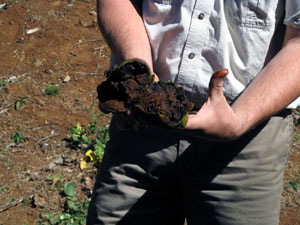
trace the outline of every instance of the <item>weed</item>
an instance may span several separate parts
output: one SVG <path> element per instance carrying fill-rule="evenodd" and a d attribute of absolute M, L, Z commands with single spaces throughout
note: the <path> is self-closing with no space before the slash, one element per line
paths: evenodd
<path fill-rule="evenodd" d="M 41 220 L 38 225 L 65 225 L 72 224 L 81 225 L 86 224 L 86 219 L 89 203 L 89 201 L 85 202 L 79 201 L 81 200 L 75 197 L 76 193 L 76 188 L 74 183 L 72 182 L 66 182 L 64 185 L 64 189 L 63 193 L 65 194 L 66 198 L 64 205 L 64 210 L 56 215 L 54 215 L 51 211 L 47 212 L 43 215 Z"/>
<path fill-rule="evenodd" d="M 83 128 L 80 124 L 81 123 L 77 123 L 76 127 L 73 127 L 70 131 L 71 136 L 73 141 L 78 144 L 82 146 L 83 146 L 83 144 L 87 145 L 87 150 L 84 158 L 81 158 L 80 163 L 80 167 L 81 169 L 85 169 L 87 167 L 87 163 L 93 163 L 100 162 L 102 159 L 104 152 L 105 146 L 109 139 L 109 135 L 108 128 L 107 126 L 100 126 L 100 128 L 97 124 L 97 120 L 95 120 L 91 123 L 89 123 L 87 127 Z"/>
<path fill-rule="evenodd" d="M 49 180 L 51 183 L 51 189 L 55 189 L 59 190 L 63 187 L 63 183 L 64 177 L 60 175 L 59 176 L 49 177 L 46 178 L 48 182 Z"/>
<path fill-rule="evenodd" d="M 9 82 L 5 81 L 0 81 L 0 87 L 6 86 L 5 85 Z"/>
<path fill-rule="evenodd" d="M 57 176 L 51 177 L 49 177 L 45 178 L 49 181 L 53 181 L 53 179 L 58 178 L 62 180 L 64 179 L 64 177 L 60 175 Z"/>
<path fill-rule="evenodd" d="M 2 186 L 0 190 L 3 192 L 9 191 L 10 190 L 10 186 Z"/>
<path fill-rule="evenodd" d="M 24 137 L 24 133 L 22 131 L 18 131 L 11 134 L 11 139 L 17 144 L 23 143 L 24 142 L 28 140 L 26 139 L 28 138 Z"/>
<path fill-rule="evenodd" d="M 26 106 L 26 105 L 25 101 L 28 100 L 28 97 L 19 97 L 15 102 L 15 108 L 18 112 L 21 108 L 21 107 Z"/>
<path fill-rule="evenodd" d="M 90 141 L 88 137 L 87 136 L 87 130 L 86 130 L 82 128 L 80 123 L 77 123 L 76 127 L 71 128 L 70 131 L 69 131 L 72 136 L 72 140 L 75 142 L 77 142 L 81 144 L 86 144 L 90 145 L 91 143 L 91 139 Z"/>
<path fill-rule="evenodd" d="M 76 191 L 75 184 L 72 182 L 66 182 L 64 185 L 64 191 L 65 195 L 69 197 L 74 197 L 72 196 L 76 195 Z"/>
<path fill-rule="evenodd" d="M 60 85 L 48 84 L 46 87 L 45 92 L 47 95 L 58 96 L 60 93 L 61 86 Z"/>
<path fill-rule="evenodd" d="M 290 181 L 287 183 L 287 187 L 291 188 L 295 190 L 296 190 L 300 187 L 299 182 L 295 181 Z"/>
<path fill-rule="evenodd" d="M 74 100 L 77 102 L 81 101 L 80 100 L 77 94 L 74 95 Z"/>

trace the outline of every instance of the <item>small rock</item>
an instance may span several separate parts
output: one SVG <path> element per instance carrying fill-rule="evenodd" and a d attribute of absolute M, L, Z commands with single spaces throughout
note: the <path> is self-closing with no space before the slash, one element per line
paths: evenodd
<path fill-rule="evenodd" d="M 16 79 L 18 78 L 16 76 L 12 76 L 6 81 L 11 82 Z"/>
<path fill-rule="evenodd" d="M 85 177 L 84 180 L 84 184 L 86 188 L 91 189 L 92 189 L 93 185 L 92 180 L 90 177 Z"/>
<path fill-rule="evenodd" d="M 54 72 L 50 69 L 46 69 L 44 72 L 48 74 L 52 74 Z"/>
<path fill-rule="evenodd" d="M 29 173 L 29 181 L 33 181 L 38 180 L 40 179 L 40 175 L 36 172 L 37 173 Z"/>
<path fill-rule="evenodd" d="M 0 4 L 0 11 L 2 9 L 6 9 L 7 8 L 7 4 L 5 2 L 4 4 Z"/>
<path fill-rule="evenodd" d="M 47 143 L 40 142 L 39 144 L 40 148 L 45 149 L 49 147 L 49 144 Z"/>
<path fill-rule="evenodd" d="M 90 11 L 89 14 L 95 16 L 97 16 L 97 12 L 95 11 Z"/>
<path fill-rule="evenodd" d="M 63 160 L 64 161 L 62 157 L 60 155 L 60 157 L 51 162 L 48 166 L 49 169 L 53 169 L 53 168 L 62 164 L 63 164 Z"/>
<path fill-rule="evenodd" d="M 74 171 L 72 169 L 66 168 L 65 167 L 64 171 L 69 173 L 73 173 Z"/>
<path fill-rule="evenodd" d="M 72 163 L 76 164 L 77 160 L 77 158 L 72 156 L 70 157 L 71 156 L 67 156 L 65 157 L 64 158 L 64 163 L 69 164 L 70 163 L 71 164 Z"/>
<path fill-rule="evenodd" d="M 63 82 L 66 83 L 68 83 L 70 81 L 71 77 L 68 75 L 64 78 Z"/>
<path fill-rule="evenodd" d="M 32 198 L 32 206 L 35 207 L 41 208 L 45 208 L 46 204 L 46 203 L 45 199 L 41 196 L 37 194 L 35 194 Z"/>
<path fill-rule="evenodd" d="M 26 30 L 27 35 L 28 34 L 32 34 L 41 30 L 39 29 L 41 28 L 37 27 L 32 29 Z"/>
<path fill-rule="evenodd" d="M 34 63 L 34 66 L 39 67 L 42 65 L 42 60 L 41 62 L 38 58 Z"/>
<path fill-rule="evenodd" d="M 82 27 L 87 28 L 92 27 L 96 24 L 94 24 L 94 20 L 80 20 L 80 22 L 79 22 Z"/>

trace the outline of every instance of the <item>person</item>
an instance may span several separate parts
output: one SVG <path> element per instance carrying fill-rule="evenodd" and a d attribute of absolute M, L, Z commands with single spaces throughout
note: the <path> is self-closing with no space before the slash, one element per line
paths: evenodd
<path fill-rule="evenodd" d="M 110 130 L 111 138 L 107 146 L 97 177 L 87 217 L 87 224 L 166 225 L 183 224 L 185 217 L 189 225 L 212 224 L 232 225 L 255 224 L 271 225 L 279 223 L 280 204 L 283 186 L 283 176 L 292 142 L 293 124 L 291 109 L 299 105 L 300 85 L 300 1 L 236 0 L 98 0 L 98 18 L 101 31 L 112 51 L 112 66 L 130 58 L 139 58 L 145 60 L 160 81 L 170 80 L 185 89 L 188 97 L 198 109 L 197 113 L 190 115 L 185 129 L 166 129 L 149 125 L 142 133 L 129 126 L 126 131 L 116 128 L 116 119 L 112 119 Z M 219 68 L 228 68 L 229 74 L 214 74 Z"/>

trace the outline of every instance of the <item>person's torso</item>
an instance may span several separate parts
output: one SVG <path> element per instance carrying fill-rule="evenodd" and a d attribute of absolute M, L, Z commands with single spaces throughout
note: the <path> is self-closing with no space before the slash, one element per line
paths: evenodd
<path fill-rule="evenodd" d="M 278 51 L 281 47 L 285 30 L 283 23 L 285 7 L 285 1 L 279 0 L 214 0 L 143 0 L 143 17 L 152 47 L 153 55 L 154 70 L 163 81 L 170 80 L 183 87 L 187 91 L 188 97 L 200 107 L 207 99 L 208 84 L 213 72 L 221 68 L 227 68 L 229 72 L 224 81 L 224 92 L 228 102 L 232 102 L 252 79 L 259 73 L 264 66 Z"/>

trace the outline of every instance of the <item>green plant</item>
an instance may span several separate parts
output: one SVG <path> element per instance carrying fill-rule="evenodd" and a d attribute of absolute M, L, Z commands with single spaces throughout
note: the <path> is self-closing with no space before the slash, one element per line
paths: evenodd
<path fill-rule="evenodd" d="M 15 102 L 15 108 L 18 112 L 20 110 L 22 106 L 26 106 L 26 105 L 25 101 L 28 100 L 28 97 L 19 97 Z"/>
<path fill-rule="evenodd" d="M 46 87 L 45 92 L 47 95 L 58 96 L 60 93 L 61 86 L 60 85 L 48 84 Z"/>
<path fill-rule="evenodd" d="M 101 161 L 104 153 L 104 150 L 109 139 L 109 135 L 108 126 L 99 126 L 97 123 L 97 116 L 95 115 L 93 116 L 92 117 L 92 122 L 87 125 L 86 127 L 82 127 L 80 123 L 77 123 L 76 127 L 71 128 L 69 132 L 70 132 L 72 141 L 76 142 L 74 143 L 78 145 L 80 145 L 82 149 L 85 143 L 86 146 L 86 151 L 85 155 L 80 161 L 80 166 L 81 170 L 86 168 L 88 163 L 92 163 L 99 162 Z"/>
<path fill-rule="evenodd" d="M 76 127 L 71 128 L 70 131 L 69 131 L 72 136 L 72 140 L 79 143 L 83 144 L 87 144 L 90 145 L 91 143 L 91 141 L 87 136 L 88 131 L 87 130 L 82 128 L 80 123 L 77 123 Z"/>
<path fill-rule="evenodd" d="M 51 177 L 49 177 L 45 178 L 49 181 L 53 181 L 53 179 L 58 178 L 62 180 L 64 179 L 64 177 L 60 175 L 57 176 Z"/>
<path fill-rule="evenodd" d="M 299 182 L 295 181 L 290 181 L 287 183 L 287 187 L 291 188 L 295 190 L 296 190 L 300 187 Z"/>
<path fill-rule="evenodd" d="M 3 192 L 9 191 L 10 190 L 10 186 L 2 186 L 0 190 Z"/>
<path fill-rule="evenodd" d="M 64 185 L 64 189 L 63 193 L 65 194 L 66 198 L 64 205 L 64 209 L 63 212 L 61 212 L 55 215 L 50 211 L 45 213 L 40 222 L 39 223 L 40 225 L 44 224 L 53 225 L 67 225 L 71 224 L 78 225 L 83 225 L 86 223 L 86 219 L 88 207 L 89 205 L 89 201 L 85 202 L 79 201 L 81 200 L 75 197 L 76 193 L 76 188 L 74 183 L 72 182 L 66 182 Z"/>
<path fill-rule="evenodd" d="M 0 87 L 4 86 L 9 82 L 6 81 L 0 81 Z"/>
<path fill-rule="evenodd" d="M 51 182 L 51 189 L 54 189 L 61 190 L 61 189 L 63 186 L 64 177 L 60 175 L 52 177 L 47 177 L 46 180 Z"/>
<path fill-rule="evenodd" d="M 64 185 L 64 194 L 69 197 L 74 197 L 72 196 L 76 195 L 77 192 L 76 191 L 75 184 L 72 182 L 66 182 Z"/>
<path fill-rule="evenodd" d="M 70 133 L 73 141 L 79 144 L 85 144 L 87 145 L 87 149 L 85 155 L 80 161 L 80 167 L 81 169 L 85 169 L 87 167 L 87 163 L 91 163 L 100 162 L 102 159 L 104 152 L 104 150 L 109 139 L 109 135 L 108 128 L 107 126 L 101 126 L 99 127 L 95 121 L 93 122 L 88 124 L 87 128 L 83 128 L 80 124 L 81 123 L 77 123 L 76 127 L 71 128 Z"/>
<path fill-rule="evenodd" d="M 27 139 L 28 138 L 24 137 L 24 133 L 22 131 L 18 131 L 11 134 L 11 139 L 17 144 L 25 142 Z"/>

